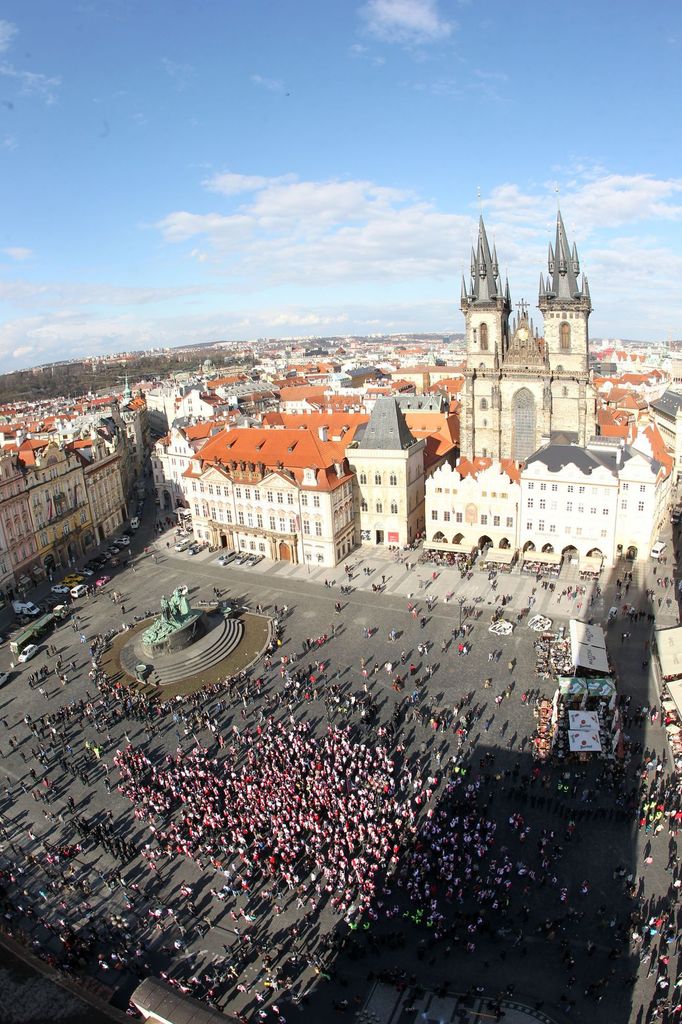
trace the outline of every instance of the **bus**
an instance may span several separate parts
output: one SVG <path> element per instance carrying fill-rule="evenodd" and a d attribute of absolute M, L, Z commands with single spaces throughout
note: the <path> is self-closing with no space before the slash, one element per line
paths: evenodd
<path fill-rule="evenodd" d="M 25 647 L 32 643 L 38 643 L 43 637 L 49 633 L 55 623 L 55 618 L 53 613 L 49 613 L 42 616 L 29 625 L 25 629 L 10 640 L 10 650 L 13 655 L 18 655 L 23 651 Z"/>

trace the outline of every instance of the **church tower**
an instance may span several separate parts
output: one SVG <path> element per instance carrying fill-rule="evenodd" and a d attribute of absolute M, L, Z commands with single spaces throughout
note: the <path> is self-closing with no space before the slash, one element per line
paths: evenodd
<path fill-rule="evenodd" d="M 579 445 L 586 445 L 596 430 L 596 397 L 589 375 L 589 341 L 588 322 L 592 307 L 588 282 L 584 273 L 579 285 L 580 267 L 576 245 L 569 247 L 561 212 L 558 210 L 555 244 L 549 246 L 547 278 L 540 277 L 539 308 L 543 315 L 545 349 L 552 379 L 552 430 L 576 434 Z"/>
<path fill-rule="evenodd" d="M 549 273 L 546 279 L 540 278 L 539 307 L 544 317 L 544 337 L 551 371 L 587 373 L 589 344 L 588 321 L 592 308 L 587 279 L 583 273 L 581 287 L 578 282 L 580 268 L 576 246 L 570 249 L 561 213 L 558 211 L 555 246 L 549 245 L 548 266 Z"/>
<path fill-rule="evenodd" d="M 496 249 L 491 253 L 482 216 L 479 221 L 477 250 L 471 252 L 471 279 L 469 287 L 462 278 L 461 309 L 465 316 L 467 352 L 467 367 L 494 370 L 499 368 L 508 343 L 508 323 L 511 307 L 508 284 L 503 292 L 500 280 Z"/>
<path fill-rule="evenodd" d="M 508 283 L 502 289 L 495 246 L 491 253 L 482 216 L 479 222 L 477 249 L 471 253 L 471 276 L 469 284 L 462 278 L 461 307 L 465 320 L 467 353 L 465 383 L 462 396 L 460 430 L 461 455 L 470 459 L 476 454 L 497 455 L 499 434 L 501 425 L 498 381 L 500 368 L 509 344 L 509 317 L 512 309 Z M 476 403 L 488 414 L 482 417 L 476 417 Z"/>

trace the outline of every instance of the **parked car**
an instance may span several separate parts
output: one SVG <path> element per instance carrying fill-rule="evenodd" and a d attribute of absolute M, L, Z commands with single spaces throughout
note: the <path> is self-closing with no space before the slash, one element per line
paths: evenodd
<path fill-rule="evenodd" d="M 4 686 L 8 682 L 11 677 L 11 673 L 6 671 L 4 672 L 0 672 L 0 687 Z"/>
<path fill-rule="evenodd" d="M 217 560 L 218 564 L 222 566 L 226 566 L 232 562 L 236 559 L 236 552 L 231 552 L 226 554 L 220 555 Z"/>
<path fill-rule="evenodd" d="M 194 555 L 198 554 L 201 549 L 200 545 L 193 543 L 195 544 L 190 544 L 187 550 L 189 555 Z"/>
<path fill-rule="evenodd" d="M 655 559 L 660 559 L 666 549 L 666 543 L 659 541 L 651 548 L 651 557 Z"/>
<path fill-rule="evenodd" d="M 61 582 L 71 587 L 83 582 L 84 577 L 76 573 L 72 573 L 64 577 Z"/>
<path fill-rule="evenodd" d="M 18 656 L 18 662 L 23 663 L 29 660 L 36 654 L 38 650 L 38 646 L 34 644 L 28 644 Z"/>
<path fill-rule="evenodd" d="M 80 573 L 86 577 L 90 577 L 94 575 L 94 573 L 92 569 L 87 566 L 80 568 Z"/>
<path fill-rule="evenodd" d="M 136 516 L 130 519 L 130 529 L 133 531 L 138 531 L 140 524 L 139 516 Z"/>
<path fill-rule="evenodd" d="M 119 545 L 128 546 L 131 542 L 130 538 L 125 534 L 118 538 L 117 543 Z"/>
<path fill-rule="evenodd" d="M 251 564 L 254 566 L 260 563 L 264 558 L 264 556 L 260 554 L 259 554 L 252 556 Z"/>
<path fill-rule="evenodd" d="M 63 583 L 59 583 L 51 586 L 51 591 L 56 594 L 60 594 L 62 595 L 70 593 L 70 588 L 67 584 Z"/>
<path fill-rule="evenodd" d="M 102 587 L 111 581 L 111 577 L 105 574 L 100 577 L 96 579 L 95 586 L 98 588 Z"/>
<path fill-rule="evenodd" d="M 71 597 L 75 599 L 81 598 L 87 594 L 87 587 L 81 583 L 73 587 L 70 592 Z"/>
<path fill-rule="evenodd" d="M 191 541 L 188 539 L 182 539 L 175 544 L 175 552 L 182 552 L 188 550 L 190 547 Z"/>
<path fill-rule="evenodd" d="M 12 603 L 12 608 L 17 615 L 24 615 L 32 618 L 40 614 L 40 609 L 33 603 L 29 601 L 14 600 Z"/>

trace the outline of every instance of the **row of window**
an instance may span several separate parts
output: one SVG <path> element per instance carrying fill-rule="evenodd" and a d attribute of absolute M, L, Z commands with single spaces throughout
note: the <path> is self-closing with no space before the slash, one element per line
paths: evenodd
<path fill-rule="evenodd" d="M 601 491 L 606 497 L 613 493 L 613 488 L 607 487 L 603 487 Z M 566 488 L 568 493 L 574 493 L 575 489 L 575 485 L 569 483 Z M 590 493 L 594 496 L 599 495 L 600 488 L 593 486 Z M 578 493 L 582 494 L 586 492 L 586 486 L 580 484 L 577 489 Z M 535 486 L 533 480 L 526 483 L 527 490 L 533 490 Z M 622 491 L 629 491 L 629 483 L 625 482 L 620 485 Z M 539 484 L 539 491 L 547 491 L 547 484 L 543 482 Z M 646 484 L 639 484 L 639 493 L 646 493 Z M 552 482 L 551 487 L 552 492 L 558 492 L 558 484 Z"/>
<path fill-rule="evenodd" d="M 397 486 L 398 481 L 396 473 L 390 473 L 388 480 L 389 486 Z M 377 471 L 374 475 L 374 484 L 377 486 L 382 486 L 382 474 Z M 359 475 L 359 483 L 362 485 L 366 485 L 368 481 L 366 472 L 361 472 Z"/>
<path fill-rule="evenodd" d="M 398 503 L 393 500 L 390 504 L 390 513 L 394 515 L 398 515 Z M 383 502 L 379 499 L 375 504 L 375 511 L 378 515 L 383 513 Z M 368 502 L 362 497 L 360 504 L 361 511 L 366 512 L 368 511 Z"/>
<path fill-rule="evenodd" d="M 482 513 L 478 518 L 479 525 L 488 525 L 490 519 L 492 519 L 492 525 L 496 527 L 501 526 L 501 518 L 498 514 L 491 517 L 486 513 Z M 451 513 L 448 511 L 444 511 L 441 517 L 443 522 L 451 522 Z M 459 512 L 454 512 L 454 521 L 458 523 L 463 523 L 463 513 Z M 514 524 L 513 517 L 506 517 L 506 528 L 513 528 Z M 432 510 L 431 517 L 433 521 L 439 521 L 439 514 L 437 510 Z M 476 521 L 474 517 L 468 517 L 466 521 L 472 525 Z"/>
<path fill-rule="evenodd" d="M 457 488 L 449 488 L 435 487 L 435 494 L 457 495 L 459 493 Z M 508 492 L 500 492 L 490 491 L 489 496 L 492 499 L 508 500 L 509 496 Z M 488 497 L 488 493 L 486 490 L 480 492 L 480 496 L 484 498 Z M 556 488 L 555 484 L 552 488 Z"/>
<path fill-rule="evenodd" d="M 207 493 L 211 496 L 222 497 L 224 492 L 224 497 L 230 497 L 229 486 L 209 484 L 205 486 L 203 482 L 197 482 L 192 480 L 192 491 L 202 493 Z M 262 492 L 256 488 L 236 486 L 234 490 L 235 498 L 240 499 L 260 501 Z M 275 494 L 277 504 L 285 504 L 284 492 L 275 492 L 268 490 L 265 494 L 265 500 L 269 503 L 275 503 Z M 295 493 L 289 490 L 286 494 L 286 504 L 292 507 L 295 503 Z M 303 492 L 300 496 L 301 505 L 308 506 L 308 494 Z M 320 495 L 312 495 L 312 503 L 315 508 L 320 506 Z"/>
<path fill-rule="evenodd" d="M 269 531 L 284 533 L 296 533 L 298 528 L 294 519 L 287 520 L 282 517 L 268 516 Z M 252 514 L 237 510 L 237 525 L 264 528 L 264 516 L 260 513 Z M 232 510 L 211 506 L 210 511 L 211 518 L 216 522 L 232 524 L 233 520 Z M 318 536 L 322 536 L 322 522 L 316 522 L 312 524 L 314 533 Z M 303 520 L 303 533 L 311 534 L 311 524 L 309 520 Z M 195 516 L 201 516 L 199 505 L 194 505 Z"/>
<path fill-rule="evenodd" d="M 582 527 L 575 527 L 574 531 L 570 526 L 566 526 L 563 532 L 567 535 L 571 535 L 572 533 L 576 536 L 582 536 L 583 532 Z M 537 524 L 537 532 L 541 533 L 545 533 L 545 522 L 541 519 Z M 550 523 L 547 532 L 554 534 L 557 532 L 555 523 Z M 533 533 L 534 525 L 531 520 L 526 523 L 526 530 Z M 608 536 L 608 529 L 601 529 L 599 535 L 602 539 Z"/>

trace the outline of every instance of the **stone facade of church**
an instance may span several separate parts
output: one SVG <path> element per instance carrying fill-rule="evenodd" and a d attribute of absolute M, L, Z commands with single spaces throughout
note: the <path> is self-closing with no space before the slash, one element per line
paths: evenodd
<path fill-rule="evenodd" d="M 569 249 L 562 217 L 558 213 L 555 247 L 549 246 L 548 276 L 540 278 L 539 307 L 544 319 L 544 337 L 540 337 L 531 320 L 525 303 L 519 303 L 519 315 L 510 322 L 512 307 L 508 283 L 502 289 L 495 248 L 491 254 L 482 217 L 480 221 L 477 251 L 472 253 L 471 282 L 462 281 L 461 307 L 466 321 L 467 365 L 461 404 L 461 455 L 465 458 L 487 457 L 496 460 L 508 458 L 523 462 L 552 435 L 563 434 L 574 443 L 585 446 L 595 433 L 596 397 L 588 371 L 588 320 L 592 308 L 587 280 L 578 281 L 580 270 L 576 247 Z"/>

